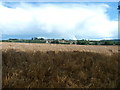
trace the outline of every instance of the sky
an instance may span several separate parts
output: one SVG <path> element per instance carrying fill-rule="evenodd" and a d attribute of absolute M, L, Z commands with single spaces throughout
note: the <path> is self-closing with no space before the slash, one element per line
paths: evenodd
<path fill-rule="evenodd" d="M 81 39 L 114 39 L 118 38 L 118 14 L 117 7 L 118 3 L 116 2 L 86 2 L 68 3 L 70 2 L 58 3 L 60 2 L 52 3 L 48 3 L 34 2 L 30 3 L 20 2 L 21 3 L 16 2 L 12 2 L 6 3 L 0 2 L 0 32 L 2 35 L 2 39 L 16 38 L 21 39 L 30 39 L 33 37 L 42 37 L 47 39 L 48 38 L 63 39 L 61 38 L 68 39 L 74 39 L 72 40 Z"/>

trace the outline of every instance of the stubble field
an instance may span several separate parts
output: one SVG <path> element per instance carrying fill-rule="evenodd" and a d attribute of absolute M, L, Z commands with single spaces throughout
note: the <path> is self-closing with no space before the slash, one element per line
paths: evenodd
<path fill-rule="evenodd" d="M 116 88 L 120 86 L 120 84 L 119 69 L 118 71 L 119 66 L 118 64 L 120 61 L 118 58 L 119 53 L 118 46 L 108 46 L 78 45 L 68 45 L 48 44 L 44 44 L 14 43 L 1 43 L 2 48 L 0 49 L 2 52 L 2 58 L 3 74 L 2 72 L 3 85 L 2 83 L 3 88 Z"/>

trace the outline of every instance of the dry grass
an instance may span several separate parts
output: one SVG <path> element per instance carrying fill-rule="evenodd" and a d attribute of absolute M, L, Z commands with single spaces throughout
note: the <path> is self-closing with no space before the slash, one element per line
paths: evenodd
<path fill-rule="evenodd" d="M 118 77 L 118 62 L 120 62 L 118 58 L 119 53 L 112 52 L 112 55 L 106 55 L 103 53 L 99 53 L 89 52 L 90 51 L 92 46 L 89 47 L 89 50 L 87 45 L 82 47 L 87 47 L 88 51 L 87 52 L 79 50 L 82 46 L 75 46 L 73 44 L 70 48 L 69 44 L 67 48 L 67 46 L 57 45 L 50 45 L 34 44 L 34 48 L 32 44 L 28 44 L 27 48 L 26 49 L 25 44 L 17 44 L 3 43 L 4 46 L 2 50 L 3 66 L 3 88 L 117 88 L 120 84 L 120 77 Z M 100 46 L 94 46 L 96 47 L 92 50 L 94 51 L 94 49 L 97 51 L 97 47 L 99 51 Z M 110 52 L 109 49 L 108 50 L 102 49 L 106 52 Z M 57 50 L 52 48 L 57 48 L 58 52 L 54 51 Z M 12 45 L 8 48 L 6 46 L 8 45 Z M 41 52 L 45 50 L 46 47 L 46 52 Z M 44 46 L 44 49 L 40 48 Z M 106 46 L 106 48 L 109 48 L 109 47 Z M 101 47 L 103 48 L 104 47 L 105 48 L 105 46 Z M 51 51 L 51 47 L 52 49 L 53 51 Z M 77 48 L 77 49 L 74 48 L 78 47 Z M 48 48 L 49 45 L 49 50 Z"/>
<path fill-rule="evenodd" d="M 2 44 L 0 42 L 0 46 L 1 44 L 2 46 L 2 50 L 5 51 L 8 49 L 15 49 L 21 51 L 29 51 L 31 52 L 36 51 L 40 51 L 44 52 L 49 51 L 53 51 L 57 52 L 62 51 L 73 51 L 88 52 L 103 53 L 109 55 L 114 54 L 112 53 L 117 53 L 118 51 L 118 46 L 107 46 L 93 45 L 67 45 L 53 44 L 44 44 L 30 43 L 4 43 L 6 42 L 2 43 Z"/>

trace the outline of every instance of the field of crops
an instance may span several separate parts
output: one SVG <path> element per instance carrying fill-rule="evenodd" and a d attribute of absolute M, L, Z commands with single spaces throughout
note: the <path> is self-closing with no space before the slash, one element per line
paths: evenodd
<path fill-rule="evenodd" d="M 33 52 L 38 51 L 40 51 L 44 52 L 49 51 L 53 51 L 57 52 L 62 51 L 69 51 L 67 52 L 71 51 L 75 51 L 90 52 L 101 53 L 108 54 L 117 53 L 118 51 L 118 46 L 109 46 L 95 45 L 67 45 L 53 44 L 37 44 L 33 43 L 35 44 L 29 43 L 4 43 L 0 44 L 1 46 L 2 44 L 2 50 L 5 51 L 8 49 L 14 49 L 20 51 L 18 50 L 23 51 L 35 51 Z"/>
<path fill-rule="evenodd" d="M 118 46 L 107 46 L 79 45 L 70 45 L 50 44 L 44 44 L 14 43 L 1 43 L 2 49 L 1 47 L 2 53 L 2 62 L 3 70 L 2 74 L 3 84 L 2 83 L 3 88 L 116 88 L 120 86 L 120 77 L 119 66 L 118 64 L 120 61 L 118 58 L 119 53 Z"/>

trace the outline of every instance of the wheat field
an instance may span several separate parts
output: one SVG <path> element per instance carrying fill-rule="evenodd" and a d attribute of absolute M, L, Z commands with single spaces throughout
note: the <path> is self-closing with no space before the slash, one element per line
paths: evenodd
<path fill-rule="evenodd" d="M 115 45 L 117 46 L 107 46 L 103 45 L 105 46 L 101 45 L 68 45 L 54 44 L 43 44 L 29 43 L 4 43 L 6 42 L 0 44 L 2 46 L 2 50 L 5 51 L 8 49 L 14 49 L 20 51 L 18 50 L 23 51 L 35 51 L 33 52 L 37 51 L 41 51 L 44 52 L 49 51 L 53 51 L 57 52 L 62 51 L 69 51 L 67 52 L 72 51 L 77 51 L 88 52 L 103 53 L 109 55 L 113 53 L 118 53 L 118 47 L 120 46 Z"/>
<path fill-rule="evenodd" d="M 118 64 L 120 61 L 118 58 L 119 53 L 118 46 L 109 46 L 81 45 L 70 45 L 50 44 L 42 44 L 22 43 L 1 43 L 2 57 L 2 64 L 3 68 L 2 77 L 2 87 L 5 88 L 118 88 L 120 85 L 120 77 L 119 66 Z"/>

